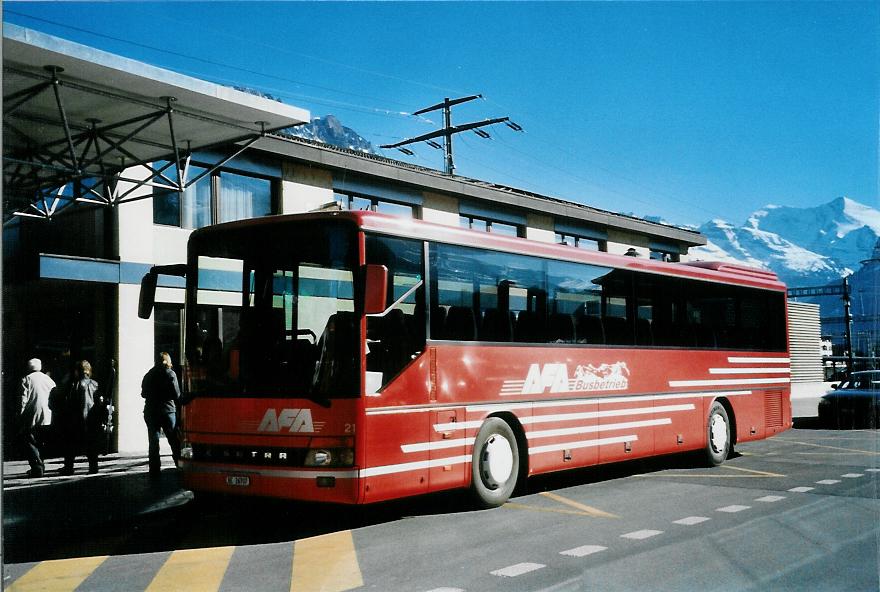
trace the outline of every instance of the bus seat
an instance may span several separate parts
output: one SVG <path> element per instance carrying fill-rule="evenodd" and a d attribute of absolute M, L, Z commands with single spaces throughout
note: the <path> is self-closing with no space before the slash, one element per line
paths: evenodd
<path fill-rule="evenodd" d="M 605 339 L 604 329 L 601 317 L 594 315 L 576 315 L 576 334 L 578 343 L 597 344 L 605 344 Z"/>
<path fill-rule="evenodd" d="M 357 387 L 359 374 L 357 370 L 358 366 L 357 327 L 354 313 L 349 311 L 340 311 L 330 316 L 320 339 L 318 347 L 319 355 L 314 382 L 317 392 L 327 393 L 333 390 L 343 391 L 347 394 L 353 393 Z"/>
<path fill-rule="evenodd" d="M 517 342 L 525 342 L 542 343 L 546 341 L 546 329 L 536 312 L 524 310 L 517 315 L 515 331 L 515 337 Z"/>
<path fill-rule="evenodd" d="M 603 319 L 603 323 L 605 331 L 606 344 L 629 345 L 633 344 L 633 331 L 631 326 L 625 317 L 612 316 L 608 316 Z"/>
<path fill-rule="evenodd" d="M 549 343 L 574 343 L 576 334 L 574 320 L 571 315 L 563 313 L 556 313 L 551 315 L 548 324 L 549 328 L 548 339 Z"/>
<path fill-rule="evenodd" d="M 487 309 L 484 314 L 480 329 L 480 340 L 484 341 L 503 342 L 508 342 L 512 341 L 513 328 L 511 318 L 508 312 L 495 309 Z"/>
<path fill-rule="evenodd" d="M 447 314 L 447 309 L 442 306 L 431 306 L 430 325 L 430 335 L 432 339 L 444 339 Z"/>
<path fill-rule="evenodd" d="M 652 329 L 652 322 L 648 319 L 638 318 L 636 321 L 636 343 L 639 345 L 646 345 L 650 346 L 654 344 L 654 341 Z"/>
<path fill-rule="evenodd" d="M 446 320 L 444 338 L 453 341 L 472 341 L 476 340 L 477 333 L 475 316 L 472 308 L 461 306 L 451 306 L 448 312 Z"/>

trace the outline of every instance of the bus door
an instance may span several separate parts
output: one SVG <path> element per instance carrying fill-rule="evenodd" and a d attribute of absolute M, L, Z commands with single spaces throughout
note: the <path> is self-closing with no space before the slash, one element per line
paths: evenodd
<path fill-rule="evenodd" d="M 466 468 L 470 466 L 465 460 L 466 449 L 465 432 L 461 427 L 464 421 L 464 408 L 450 408 L 432 412 L 429 484 L 431 490 L 459 487 L 464 483 Z"/>

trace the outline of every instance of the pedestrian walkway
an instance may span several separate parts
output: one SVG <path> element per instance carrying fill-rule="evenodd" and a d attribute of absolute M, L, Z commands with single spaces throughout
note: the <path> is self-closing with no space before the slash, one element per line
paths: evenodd
<path fill-rule="evenodd" d="M 192 500 L 192 493 L 181 486 L 179 475 L 168 453 L 162 456 L 162 472 L 158 478 L 149 476 L 147 455 L 110 454 L 99 457 L 99 473 L 90 475 L 85 457 L 78 457 L 74 475 L 60 476 L 63 458 L 47 458 L 45 477 L 29 479 L 26 474 L 29 467 L 27 461 L 9 461 L 3 463 L 3 515 L 4 563 L 19 560 L 25 553 L 15 545 L 25 545 L 36 533 L 57 532 L 98 527 L 107 523 L 123 523 L 144 515 L 178 506 Z"/>

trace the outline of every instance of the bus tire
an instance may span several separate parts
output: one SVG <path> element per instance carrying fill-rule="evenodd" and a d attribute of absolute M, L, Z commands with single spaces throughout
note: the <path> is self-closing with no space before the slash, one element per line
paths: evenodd
<path fill-rule="evenodd" d="M 482 508 L 493 508 L 504 504 L 510 497 L 516 485 L 519 472 L 519 455 L 517 441 L 512 429 L 504 420 L 496 417 L 490 417 L 482 425 L 475 440 L 472 456 L 472 473 L 471 492 L 477 505 Z"/>
<path fill-rule="evenodd" d="M 726 408 L 719 402 L 714 400 L 708 414 L 707 425 L 706 460 L 708 465 L 713 467 L 721 465 L 727 458 L 732 448 L 732 435 L 731 424 Z"/>

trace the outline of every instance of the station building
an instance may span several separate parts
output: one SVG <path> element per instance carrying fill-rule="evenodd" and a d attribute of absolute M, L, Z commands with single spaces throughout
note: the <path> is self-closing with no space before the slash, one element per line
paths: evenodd
<path fill-rule="evenodd" d="M 323 208 L 368 209 L 444 224 L 615 253 L 686 262 L 689 248 L 707 242 L 698 232 L 605 211 L 568 201 L 290 136 L 281 130 L 309 122 L 308 111 L 182 75 L 23 28 L 4 25 L 3 378 L 5 433 L 9 436 L 18 405 L 17 388 L 27 360 L 37 355 L 58 380 L 73 360 L 87 358 L 116 403 L 116 429 L 112 447 L 122 453 L 147 449 L 139 382 L 160 350 L 168 351 L 182 364 L 183 286 L 163 276 L 153 317 L 143 321 L 137 314 L 141 278 L 152 265 L 185 263 L 187 239 L 194 228 L 243 218 L 310 211 Z"/>

